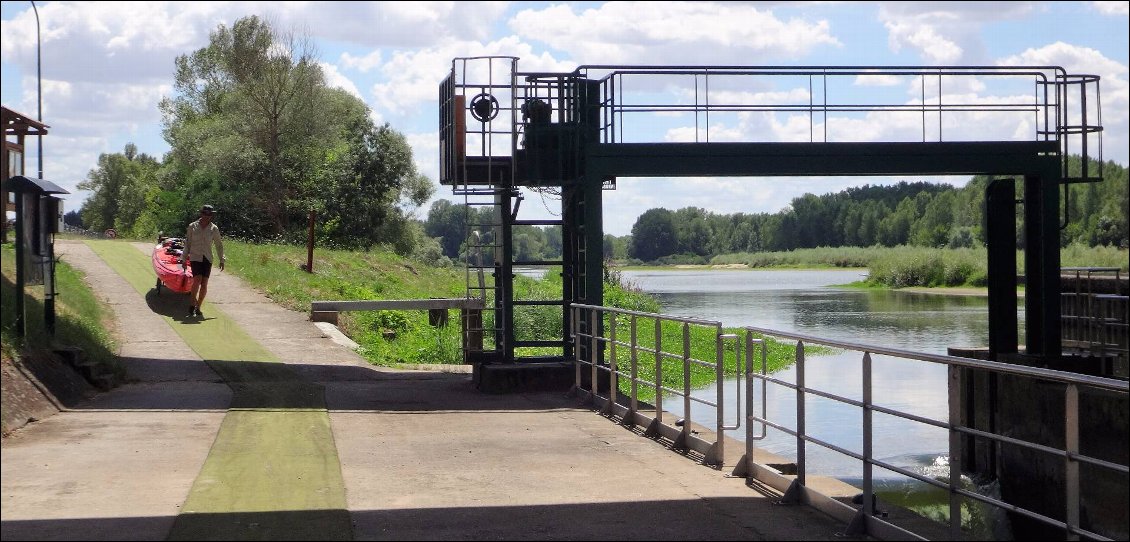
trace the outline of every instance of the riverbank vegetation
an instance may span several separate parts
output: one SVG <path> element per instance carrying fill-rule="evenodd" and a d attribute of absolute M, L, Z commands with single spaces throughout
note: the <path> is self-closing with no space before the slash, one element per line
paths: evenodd
<path fill-rule="evenodd" d="M 630 236 L 605 238 L 606 257 L 633 263 L 674 264 L 707 264 L 734 254 L 780 253 L 822 247 L 849 251 L 862 247 L 974 248 L 984 246 L 984 195 L 991 178 L 976 175 L 960 188 L 945 184 L 901 181 L 893 185 L 852 187 L 837 193 L 819 195 L 807 194 L 793 199 L 788 207 L 776 213 L 717 214 L 695 206 L 673 210 L 658 208 L 646 210 L 635 222 Z M 1087 247 L 1107 246 L 1125 249 L 1130 245 L 1127 222 L 1128 182 L 1127 168 L 1111 162 L 1089 162 L 1089 171 L 1103 170 L 1103 182 L 1069 184 L 1067 197 L 1063 198 L 1061 213 L 1066 226 L 1060 230 L 1061 247 L 1076 245 Z M 1082 160 L 1076 156 L 1067 157 L 1069 175 L 1080 175 Z M 1018 200 L 1023 200 L 1023 182 L 1014 184 Z M 1017 227 L 1017 247 L 1022 247 L 1023 228 Z M 860 266 L 858 257 L 847 266 Z"/>
<path fill-rule="evenodd" d="M 724 255 L 712 258 L 709 265 L 718 266 L 739 266 L 751 268 L 866 268 L 866 285 L 893 288 L 916 287 L 954 287 L 961 286 L 984 287 L 987 282 L 987 253 L 985 247 L 953 248 L 937 248 L 908 246 L 890 247 L 824 247 L 778 252 L 746 253 Z M 1116 268 L 1126 271 L 1130 268 L 1127 250 L 1112 246 L 1089 246 L 1073 244 L 1061 249 L 1061 268 L 1084 267 Z M 1018 274 L 1024 272 L 1024 252 L 1018 250 L 1016 256 Z"/>

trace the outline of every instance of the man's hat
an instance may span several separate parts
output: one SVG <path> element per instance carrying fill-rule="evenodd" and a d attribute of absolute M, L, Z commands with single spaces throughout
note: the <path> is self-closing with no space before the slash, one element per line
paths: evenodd
<path fill-rule="evenodd" d="M 214 213 L 214 209 L 212 205 L 204 204 L 201 209 L 200 212 L 204 214 L 212 214 Z"/>

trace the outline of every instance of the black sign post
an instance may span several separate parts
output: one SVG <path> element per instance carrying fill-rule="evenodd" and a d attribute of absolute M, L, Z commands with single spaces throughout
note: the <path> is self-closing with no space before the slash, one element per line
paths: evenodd
<path fill-rule="evenodd" d="M 24 296 L 24 287 L 30 272 L 39 271 L 27 268 L 30 263 L 41 263 L 43 268 L 40 276 L 45 289 L 44 300 L 45 327 L 50 335 L 54 336 L 55 312 L 54 308 L 55 282 L 53 243 L 53 234 L 59 232 L 62 212 L 61 200 L 51 195 L 70 193 L 49 181 L 21 176 L 14 176 L 6 181 L 4 188 L 15 196 L 16 204 L 16 237 L 15 241 L 16 259 L 16 306 L 15 325 L 17 334 L 21 338 L 26 336 Z"/>

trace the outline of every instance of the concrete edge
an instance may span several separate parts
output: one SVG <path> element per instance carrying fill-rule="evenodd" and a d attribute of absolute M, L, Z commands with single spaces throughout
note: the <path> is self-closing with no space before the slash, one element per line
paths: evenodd
<path fill-rule="evenodd" d="M 441 364 L 397 364 L 394 369 L 412 371 L 451 373 L 463 373 L 470 374 L 473 366 L 467 365 Z M 328 338 L 338 344 L 349 348 L 354 351 L 358 349 L 360 345 L 341 332 L 337 326 L 328 322 L 313 322 L 316 327 Z"/>
<path fill-rule="evenodd" d="M 322 331 L 324 335 L 336 343 L 356 351 L 360 345 L 341 332 L 339 328 L 332 323 L 326 322 L 314 322 L 315 326 Z"/>

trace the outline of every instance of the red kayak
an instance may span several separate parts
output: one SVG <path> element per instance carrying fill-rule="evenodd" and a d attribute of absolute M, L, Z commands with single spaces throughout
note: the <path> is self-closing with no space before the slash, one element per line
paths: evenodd
<path fill-rule="evenodd" d="M 190 293 L 192 286 L 192 273 L 191 268 L 182 268 L 180 263 L 183 256 L 183 238 L 160 238 L 152 253 L 152 264 L 158 278 L 156 285 L 157 293 L 160 294 L 162 286 L 176 293 Z"/>

